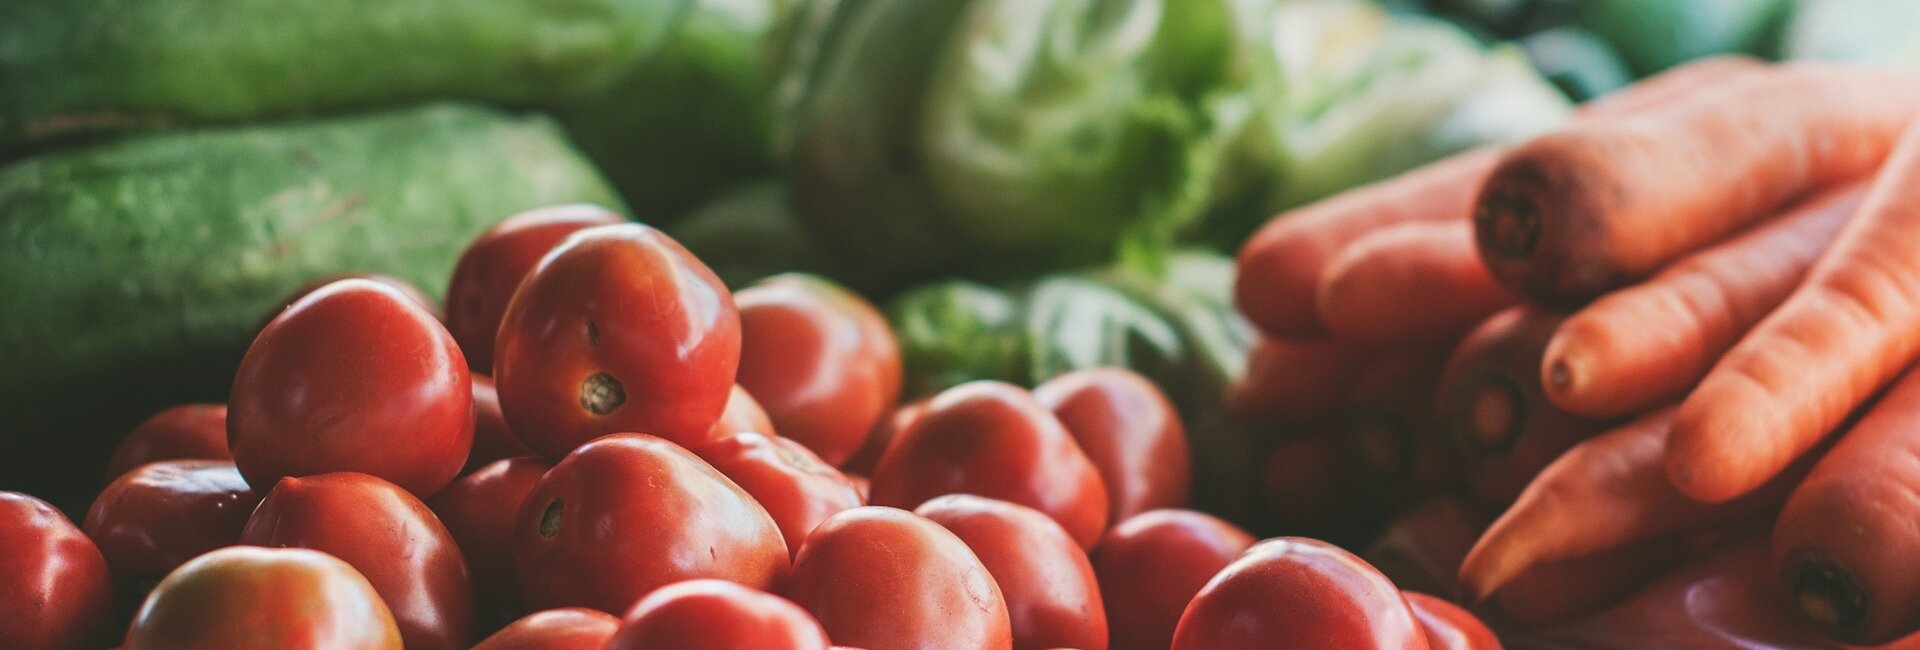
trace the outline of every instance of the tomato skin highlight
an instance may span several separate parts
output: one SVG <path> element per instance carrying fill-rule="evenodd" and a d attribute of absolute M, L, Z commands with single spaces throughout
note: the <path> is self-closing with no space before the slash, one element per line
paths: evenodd
<path fill-rule="evenodd" d="M 610 650 L 732 650 L 740 647 L 758 650 L 827 650 L 831 644 L 822 628 L 803 608 L 781 597 L 722 580 L 696 579 L 667 585 L 642 598 L 625 616 L 621 627 L 606 648 Z"/>
<path fill-rule="evenodd" d="M 446 330 L 421 307 L 391 287 L 362 279 L 347 279 L 320 288 L 296 302 L 269 323 L 249 347 L 236 376 L 229 403 L 228 433 L 235 463 L 256 491 L 270 490 L 281 477 L 358 471 L 388 480 L 423 498 L 441 489 L 457 475 L 471 449 L 474 423 L 472 386 L 463 356 Z"/>
<path fill-rule="evenodd" d="M 1432 650 L 1500 650 L 1502 646 L 1497 637 L 1480 619 L 1461 607 L 1438 597 L 1416 592 L 1403 592 L 1411 611 L 1420 625 Z"/>
<path fill-rule="evenodd" d="M 1102 596 L 1085 552 L 1057 523 L 1038 511 L 1011 503 L 969 495 L 953 494 L 930 500 L 914 511 L 952 532 L 968 545 L 999 586 L 1008 608 L 1015 648 L 1038 650 L 1053 647 L 1072 647 L 1084 650 L 1106 650 L 1108 646 L 1108 623 Z"/>
<path fill-rule="evenodd" d="M 291 547 L 318 550 L 341 559 L 365 577 L 391 610 L 409 649 L 465 648 L 472 639 L 475 613 L 471 580 L 464 556 L 438 518 L 418 498 L 390 482 L 365 474 L 338 472 L 303 478 L 285 477 L 265 496 L 248 521 L 239 541 L 244 544 L 268 547 Z"/>
<path fill-rule="evenodd" d="M 689 447 L 706 442 L 728 399 L 741 356 L 740 321 L 731 295 L 713 272 L 679 244 L 652 227 L 631 223 L 587 228 L 573 234 L 529 272 L 503 315 L 496 341 L 493 374 L 507 422 L 529 448 L 552 461 L 597 437 L 611 433 L 644 432 Z"/>
<path fill-rule="evenodd" d="M 662 438 L 641 434 L 607 435 L 575 450 L 539 480 L 525 500 L 511 530 L 515 574 L 523 604 L 538 608 L 577 606 L 620 613 L 659 586 L 693 578 L 722 578 L 758 589 L 772 588 L 787 572 L 790 558 L 775 520 L 748 493 L 691 452 Z"/>
<path fill-rule="evenodd" d="M 513 622 L 475 646 L 472 650 L 603 650 L 618 629 L 621 621 L 607 613 L 585 608 L 560 608 L 535 612 Z"/>
<path fill-rule="evenodd" d="M 962 540 L 934 522 L 900 509 L 871 506 L 840 512 L 821 524 L 809 537 L 796 559 L 786 595 L 813 615 L 836 644 L 873 650 L 1011 650 L 1011 625 L 1005 601 L 991 575 Z"/>
<path fill-rule="evenodd" d="M 862 496 L 853 482 L 799 443 L 789 439 L 748 432 L 713 441 L 692 451 L 744 490 L 765 508 L 779 528 L 790 553 L 796 553 L 808 534 L 821 522 L 835 513 L 864 505 Z"/>
<path fill-rule="evenodd" d="M 1117 522 L 1152 509 L 1186 507 L 1191 493 L 1191 466 L 1186 432 L 1177 412 L 1162 391 L 1145 377 L 1124 368 L 1096 368 L 1071 372 L 1049 380 L 1034 389 L 1033 396 L 1059 419 L 1099 472 L 1109 496 L 1109 519 Z"/>
<path fill-rule="evenodd" d="M 1108 614 L 1109 633 L 1113 650 L 1163 650 L 1169 647 L 1181 615 L 1195 595 L 1215 575 L 1255 542 L 1253 537 L 1239 527 L 1205 513 L 1189 510 L 1153 510 L 1128 518 L 1110 529 L 1089 555 Z"/>
<path fill-rule="evenodd" d="M 502 317 L 517 287 L 543 257 L 573 233 L 585 228 L 626 222 L 626 218 L 597 205 L 570 204 L 531 209 L 505 218 L 477 237 L 462 254 L 453 269 L 446 297 L 446 324 L 476 373 L 491 373 L 495 341 Z"/>
<path fill-rule="evenodd" d="M 402 650 L 402 638 L 389 609 L 365 577 L 344 562 L 325 553 L 306 549 L 273 549 L 237 545 L 214 551 L 188 561 L 160 582 L 141 607 L 126 639 L 125 650 L 193 650 L 268 647 L 292 650 Z"/>
<path fill-rule="evenodd" d="M 229 461 L 233 458 L 227 442 L 227 423 L 228 409 L 225 404 L 184 404 L 163 409 L 144 421 L 123 438 L 108 461 L 105 482 L 109 483 L 132 469 L 154 461 L 197 459 Z"/>
<path fill-rule="evenodd" d="M 871 431 L 896 403 L 902 390 L 903 372 L 901 353 L 885 317 L 863 298 L 824 279 L 798 274 L 786 274 L 764 279 L 736 294 L 743 346 L 738 382 L 763 406 L 780 434 L 806 445 L 831 465 L 842 465 L 861 449 Z"/>
<path fill-rule="evenodd" d="M 1172 650 L 1229 650 L 1285 647 L 1368 648 L 1424 650 L 1428 647 L 1424 631 L 1415 620 L 1404 598 L 1391 582 L 1358 557 L 1325 542 L 1304 538 L 1280 537 L 1255 544 L 1208 582 L 1189 604 L 1176 629 Z"/>
<path fill-rule="evenodd" d="M 40 499 L 13 492 L 0 492 L 0 647 L 19 648 L 80 649 L 101 647 L 112 632 L 112 584 L 107 563 L 95 544 L 54 507 Z"/>
<path fill-rule="evenodd" d="M 194 556 L 236 543 L 259 498 L 230 461 L 179 460 L 153 462 L 128 472 L 106 487 L 90 506 L 82 529 L 95 541 L 117 580 L 126 583 L 142 579 L 159 579 Z"/>

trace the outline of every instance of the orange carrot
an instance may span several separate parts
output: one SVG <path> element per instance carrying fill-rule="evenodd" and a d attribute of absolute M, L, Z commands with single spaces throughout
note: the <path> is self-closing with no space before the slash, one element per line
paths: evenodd
<path fill-rule="evenodd" d="M 1235 300 L 1242 311 L 1269 337 L 1310 338 L 1327 334 L 1314 306 L 1326 264 L 1350 243 L 1376 229 L 1407 222 L 1465 220 L 1471 215 L 1482 184 L 1502 156 L 1498 149 L 1486 146 L 1283 213 L 1270 221 L 1248 240 L 1239 253 Z M 1575 120 L 1610 119 L 1669 103 L 1692 89 L 1719 83 L 1763 66 L 1751 58 L 1725 57 L 1691 63 L 1650 78 L 1580 108 Z"/>
<path fill-rule="evenodd" d="M 1351 479 L 1368 500 L 1382 505 L 1396 505 L 1451 489 L 1459 480 L 1447 441 L 1440 431 L 1433 409 L 1435 384 L 1446 356 L 1444 348 L 1412 348 L 1383 353 L 1362 367 L 1350 385 L 1335 426 L 1335 436 L 1353 473 Z"/>
<path fill-rule="evenodd" d="M 1913 571 L 1913 560 L 1920 550 L 1920 458 L 1920 370 L 1909 370 L 1835 445 L 1790 496 L 1775 526 L 1772 545 L 1774 564 L 1797 608 L 1832 636 L 1852 643 L 1879 644 L 1920 631 L 1920 572 Z"/>
<path fill-rule="evenodd" d="M 1608 294 L 1566 320 L 1549 343 L 1541 374 L 1549 399 L 1569 411 L 1591 417 L 1620 417 L 1682 396 L 1737 339 L 1789 296 L 1821 253 L 1858 209 L 1865 192 L 1865 181 L 1821 193 L 1747 233 L 1685 257 L 1643 283 Z"/>
<path fill-rule="evenodd" d="M 1725 501 L 1757 488 L 1810 449 L 1920 353 L 1920 171 L 1920 122 L 1915 122 L 1879 173 L 1859 211 L 1810 271 L 1801 287 L 1734 347 L 1715 366 L 1680 406 L 1666 459 L 1668 475 L 1686 495 L 1702 501 Z"/>
<path fill-rule="evenodd" d="M 1492 278 L 1476 255 L 1472 225 L 1464 219 L 1441 222 L 1413 222 L 1386 228 L 1356 240 L 1327 264 L 1317 295 L 1317 313 L 1336 339 L 1381 344 L 1452 340 L 1494 312 L 1518 302 L 1518 297 Z"/>
<path fill-rule="evenodd" d="M 1646 276 L 1681 255 L 1722 238 L 1805 191 L 1871 173 L 1885 159 L 1904 127 L 1920 109 L 1920 77 L 1866 68 L 1796 61 L 1762 73 L 1744 75 L 1627 118 L 1594 121 L 1539 138 L 1509 153 L 1485 184 L 1474 217 L 1480 252 L 1495 278 L 1546 304 L 1569 305 Z"/>
<path fill-rule="evenodd" d="M 1604 428 L 1604 423 L 1573 416 L 1547 402 L 1538 380 L 1538 370 L 1545 343 L 1564 316 L 1522 305 L 1498 313 L 1479 326 L 1454 349 L 1438 381 L 1436 411 L 1458 459 L 1469 493 L 1492 505 L 1510 504 L 1537 472 L 1568 448 Z"/>
<path fill-rule="evenodd" d="M 1228 411 L 1243 423 L 1258 426 L 1302 427 L 1322 423 L 1334 414 L 1347 387 L 1369 356 L 1361 349 L 1325 339 L 1299 341 L 1263 338 L 1256 342 L 1250 353 L 1245 375 L 1230 388 L 1226 397 Z"/>

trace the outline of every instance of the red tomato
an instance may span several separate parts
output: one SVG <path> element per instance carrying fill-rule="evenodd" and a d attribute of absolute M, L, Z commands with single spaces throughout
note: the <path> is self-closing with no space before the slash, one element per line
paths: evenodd
<path fill-rule="evenodd" d="M 693 451 L 744 490 L 764 507 L 778 526 L 790 552 L 796 553 L 808 534 L 822 521 L 838 512 L 863 505 L 858 490 L 848 478 L 795 441 L 749 432 L 710 442 Z"/>
<path fill-rule="evenodd" d="M 523 603 L 536 607 L 583 606 L 610 612 L 623 611 L 650 591 L 666 584 L 694 578 L 724 578 L 753 588 L 768 588 L 782 577 L 790 561 L 775 521 L 745 491 L 687 450 L 660 438 L 641 434 L 616 434 L 597 439 L 569 454 L 540 480 L 525 501 L 512 530 L 515 571 Z"/>
<path fill-rule="evenodd" d="M 1099 588 L 1085 552 L 1057 523 L 1038 511 L 1011 503 L 969 495 L 948 495 L 928 501 L 915 512 L 941 525 L 963 540 L 987 569 L 1003 594 L 1010 616 L 1014 647 L 1031 650 L 1067 646 L 1091 650 L 1108 649 L 1107 617 Z"/>
<path fill-rule="evenodd" d="M 93 503 L 84 521 L 84 531 L 97 543 L 115 576 L 124 581 L 161 578 L 185 561 L 211 550 L 235 544 L 248 518 L 260 499 L 230 461 L 183 460 L 155 462 L 135 469 L 110 484 Z"/>
<path fill-rule="evenodd" d="M 451 481 L 463 465 L 473 440 L 472 388 L 464 360 L 449 334 L 433 317 L 396 290 L 371 281 L 354 279 L 329 284 L 296 302 L 260 332 L 241 362 L 230 400 L 229 439 L 238 468 L 256 490 L 270 489 L 281 477 L 348 471 L 365 473 L 394 482 L 417 495 L 431 495 Z"/>
<path fill-rule="evenodd" d="M 781 435 L 801 442 L 828 462 L 839 466 L 860 450 L 870 431 L 895 404 L 900 394 L 903 371 L 898 346 L 884 316 L 861 297 L 827 280 L 795 273 L 767 278 L 737 294 L 743 347 L 738 382 L 762 404 Z"/>
<path fill-rule="evenodd" d="M 1331 544 L 1306 538 L 1282 537 L 1255 544 L 1206 584 L 1188 606 L 1177 625 L 1172 650 L 1227 650 L 1262 648 L 1427 649 L 1426 638 L 1396 587 L 1363 560 Z"/>
<path fill-rule="evenodd" d="M 96 545 L 55 508 L 40 499 L 13 492 L 0 492 L 0 648 L 88 649 L 102 647 L 110 634 L 112 586 L 107 565 Z"/>
<path fill-rule="evenodd" d="M 898 434 L 925 412 L 928 400 L 923 399 L 897 408 L 877 423 L 861 450 L 840 467 L 848 474 L 871 475 L 880 457 Z"/>
<path fill-rule="evenodd" d="M 394 288 L 434 316 L 439 321 L 444 315 L 438 303 L 416 286 L 406 281 L 389 275 L 366 272 L 349 272 L 328 275 L 316 278 L 298 287 L 283 299 L 278 306 L 267 314 L 255 331 L 262 329 L 288 307 L 321 288 L 342 280 L 353 279 L 363 279 L 379 283 Z"/>
<path fill-rule="evenodd" d="M 134 468 L 154 461 L 187 459 L 232 460 L 227 441 L 227 406 L 223 404 L 187 404 L 166 408 L 144 421 L 123 438 L 109 459 L 105 479 L 109 483 Z"/>
<path fill-rule="evenodd" d="M 391 612 L 366 579 L 347 563 L 320 551 L 236 546 L 209 552 L 182 565 L 158 584 L 139 609 L 126 640 L 125 650 L 212 650 L 269 647 L 284 650 L 401 650 L 402 640 Z"/>
<path fill-rule="evenodd" d="M 867 477 L 855 475 L 848 475 L 847 478 L 859 496 L 861 505 L 870 505 L 871 481 Z"/>
<path fill-rule="evenodd" d="M 1084 548 L 1092 546 L 1106 526 L 1108 501 L 1099 473 L 1058 420 L 1023 389 L 998 381 L 976 381 L 953 387 L 936 396 L 921 415 L 889 445 L 872 476 L 872 502 L 878 505 L 911 508 L 939 495 L 966 493 L 1005 500 L 1037 509 L 1058 521 Z"/>
<path fill-rule="evenodd" d="M 603 650 L 619 627 L 621 621 L 609 614 L 585 608 L 561 608 L 537 612 L 515 621 L 478 644 L 471 650 Z"/>
<path fill-rule="evenodd" d="M 489 377 L 476 374 L 471 376 L 472 383 L 475 423 L 472 447 L 462 473 L 470 472 L 498 460 L 535 455 L 508 426 L 502 413 L 495 384 Z"/>
<path fill-rule="evenodd" d="M 1182 612 L 1202 586 L 1256 540 L 1238 527 L 1207 514 L 1188 510 L 1154 510 L 1123 520 L 1109 531 L 1089 555 L 1107 608 L 1112 647 L 1116 650 L 1163 650 L 1169 647 Z"/>
<path fill-rule="evenodd" d="M 736 383 L 731 389 L 728 400 L 720 416 L 714 423 L 709 435 L 710 440 L 720 440 L 740 433 L 753 432 L 775 436 L 776 432 L 767 414 L 758 402 Z"/>
<path fill-rule="evenodd" d="M 269 492 L 252 515 L 241 535 L 241 543 L 260 546 L 306 548 L 325 552 L 344 560 L 362 574 L 391 608 L 409 649 L 464 648 L 471 641 L 475 606 L 466 562 L 450 535 L 425 504 L 400 487 L 369 475 L 341 472 L 303 478 L 285 477 Z"/>
<path fill-rule="evenodd" d="M 495 346 L 494 375 L 507 421 L 529 447 L 552 460 L 602 434 L 630 431 L 646 432 L 686 446 L 706 441 L 729 396 L 740 357 L 740 324 L 731 295 L 711 271 L 688 251 L 656 229 L 636 223 L 584 229 L 571 237 L 529 273 L 503 316 Z"/>
<path fill-rule="evenodd" d="M 502 318 L 516 289 L 542 258 L 577 231 L 590 227 L 623 223 L 628 219 L 599 206 L 586 204 L 571 204 L 532 209 L 507 217 L 476 238 L 463 253 L 454 267 L 447 294 L 447 325 L 476 372 L 488 372 L 492 366 L 495 340 Z"/>
<path fill-rule="evenodd" d="M 1191 488 L 1191 467 L 1185 430 L 1174 407 L 1155 385 L 1137 373 L 1121 368 L 1096 368 L 1067 373 L 1043 383 L 1033 391 L 1034 398 L 1056 415 L 1098 470 L 1109 495 L 1110 519 L 1117 522 L 1147 510 L 1187 506 Z"/>
<path fill-rule="evenodd" d="M 1415 592 L 1402 592 L 1411 612 L 1423 631 L 1430 647 L 1434 650 L 1499 650 L 1502 646 L 1495 634 L 1477 617 L 1457 605 L 1437 597 Z"/>
<path fill-rule="evenodd" d="M 477 610 L 487 629 L 511 619 L 522 611 L 517 604 L 511 549 L 512 531 L 522 505 L 536 483 L 552 467 L 544 461 L 529 456 L 493 462 L 454 482 L 433 497 L 428 503 L 460 548 L 467 561 L 475 589 Z"/>
<path fill-rule="evenodd" d="M 826 650 L 830 645 L 826 634 L 808 612 L 784 598 L 722 580 L 700 579 L 676 583 L 657 589 L 634 605 L 607 650 L 729 650 L 749 648 L 756 650 Z"/>
<path fill-rule="evenodd" d="M 863 507 L 841 512 L 826 521 L 811 534 L 796 559 L 787 595 L 815 616 L 835 643 L 877 650 L 1010 650 L 1012 646 L 1009 615 L 1001 592 L 986 568 L 960 538 L 931 521 L 905 511 L 882 507 Z"/>

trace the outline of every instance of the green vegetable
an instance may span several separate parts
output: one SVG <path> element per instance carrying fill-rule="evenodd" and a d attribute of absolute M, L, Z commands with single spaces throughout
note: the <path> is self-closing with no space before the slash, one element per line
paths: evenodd
<path fill-rule="evenodd" d="M 741 287 L 773 274 L 789 271 L 820 273 L 829 270 L 829 258 L 811 240 L 788 206 L 785 185 L 769 180 L 744 185 L 703 206 L 667 228 L 674 238 L 705 262 L 729 287 Z"/>
<path fill-rule="evenodd" d="M 1576 12 L 1576 23 L 1611 43 L 1638 75 L 1648 75 L 1696 58 L 1726 53 L 1770 54 L 1784 20 L 1792 8 L 1793 0 L 1584 0 Z"/>
<path fill-rule="evenodd" d="M 1787 29 L 1782 47 L 1783 55 L 1792 58 L 1810 58 L 1873 63 L 1920 70 L 1920 5 L 1912 0 L 1798 0 L 1798 6 Z"/>
<path fill-rule="evenodd" d="M 335 272 L 370 271 L 395 275 L 437 296 L 445 286 L 454 260 L 475 235 L 506 215 L 537 206 L 574 202 L 620 206 L 618 199 L 550 121 L 454 103 L 384 113 L 273 125 L 166 132 L 31 158 L 0 169 L 0 295 L 7 296 L 0 320 L 0 408 L 10 419 L 55 408 L 49 400 L 79 398 L 115 405 L 138 400 L 126 392 L 219 400 L 240 353 L 268 309 L 303 282 Z"/>
<path fill-rule="evenodd" d="M 26 140 L 69 134 L 169 124 L 231 121 L 441 98 L 471 99 L 525 105 L 601 92 L 658 48 L 684 16 L 688 0 L 10 0 L 0 3 L 0 151 Z"/>
<path fill-rule="evenodd" d="M 923 396 L 975 379 L 993 379 L 1020 384 L 1031 384 L 1027 355 L 1029 343 L 1022 319 L 1022 306 L 1008 293 L 975 282 L 952 280 L 924 286 L 897 297 L 889 310 L 889 320 L 900 345 L 906 372 L 906 395 Z"/>
<path fill-rule="evenodd" d="M 1583 102 L 1619 89 L 1632 82 L 1633 77 L 1619 57 L 1605 41 L 1587 31 L 1573 27 L 1561 27 L 1535 33 L 1522 40 L 1521 45 L 1536 69 L 1565 95 L 1576 102 Z"/>

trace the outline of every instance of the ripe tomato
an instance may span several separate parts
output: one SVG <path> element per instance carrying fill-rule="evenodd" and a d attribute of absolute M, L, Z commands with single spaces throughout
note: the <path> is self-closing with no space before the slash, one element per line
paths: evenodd
<path fill-rule="evenodd" d="M 322 551 L 339 558 L 358 570 L 392 609 L 408 649 L 464 648 L 471 640 L 475 606 L 466 562 L 450 535 L 424 503 L 396 485 L 369 475 L 341 472 L 302 478 L 285 477 L 267 494 L 249 520 L 240 538 L 243 544 L 273 547 L 297 547 Z"/>
<path fill-rule="evenodd" d="M 1402 592 L 1411 611 L 1424 633 L 1431 650 L 1499 650 L 1502 646 L 1497 637 L 1480 619 L 1461 607 L 1438 597 L 1415 592 Z"/>
<path fill-rule="evenodd" d="M 1191 489 L 1191 468 L 1185 430 L 1174 407 L 1155 385 L 1137 373 L 1121 368 L 1096 368 L 1067 373 L 1043 383 L 1033 391 L 1034 398 L 1056 415 L 1098 470 L 1108 491 L 1111 521 L 1120 521 L 1150 509 L 1186 507 Z"/>
<path fill-rule="evenodd" d="M 784 598 L 722 580 L 696 579 L 667 585 L 649 594 L 631 608 L 607 650 L 731 650 L 750 647 L 756 650 L 827 650 L 830 644 L 826 634 L 808 612 Z"/>
<path fill-rule="evenodd" d="M 158 584 L 139 609 L 126 640 L 125 650 L 194 650 L 268 647 L 287 650 L 401 650 L 402 640 L 390 610 L 363 575 L 344 562 L 325 553 L 301 549 L 271 549 L 237 545 L 207 553 L 185 563 Z"/>
<path fill-rule="evenodd" d="M 367 473 L 393 482 L 418 495 L 429 496 L 455 478 L 471 447 L 473 431 L 472 387 L 463 357 L 444 328 L 416 304 L 392 288 L 366 280 L 350 279 L 327 285 L 294 303 L 259 334 L 241 362 L 230 399 L 229 440 L 237 467 L 257 491 L 272 488 L 280 478 L 344 471 Z"/>
<path fill-rule="evenodd" d="M 720 416 L 714 423 L 709 433 L 709 440 L 720 440 L 741 433 L 753 432 L 774 436 L 776 432 L 766 412 L 756 400 L 740 386 L 736 384 L 731 389 L 728 400 Z"/>
<path fill-rule="evenodd" d="M 438 303 L 416 286 L 406 281 L 389 275 L 365 272 L 348 272 L 328 275 L 313 279 L 298 287 L 284 298 L 276 307 L 267 314 L 255 331 L 262 329 L 288 307 L 321 288 L 341 280 L 354 279 L 368 280 L 394 288 L 434 316 L 436 320 L 441 320 L 443 313 Z"/>
<path fill-rule="evenodd" d="M 530 607 L 583 606 L 609 612 L 622 612 L 650 591 L 666 584 L 694 578 L 725 578 L 753 588 L 768 588 L 783 576 L 790 562 L 776 522 L 745 491 L 687 450 L 660 438 L 641 434 L 619 434 L 602 437 L 572 452 L 539 480 L 525 501 L 512 528 L 512 550 L 521 598 Z"/>
<path fill-rule="evenodd" d="M 860 449 L 870 431 L 891 409 L 899 397 L 903 373 L 900 351 L 883 314 L 857 295 L 822 278 L 789 273 L 765 279 L 737 294 L 743 347 L 738 382 L 762 404 L 782 436 L 801 442 L 831 464 L 843 464 Z"/>
<path fill-rule="evenodd" d="M 38 498 L 12 492 L 0 492 L 0 648 L 84 649 L 101 647 L 110 635 L 112 589 L 108 566 L 97 546 L 54 507 Z"/>
<path fill-rule="evenodd" d="M 840 467 L 844 472 L 870 477 L 880 457 L 898 434 L 924 413 L 929 400 L 923 399 L 898 407 L 877 423 L 861 450 Z"/>
<path fill-rule="evenodd" d="M 187 459 L 232 460 L 227 441 L 227 406 L 223 404 L 186 404 L 166 408 L 145 420 L 123 438 L 108 461 L 105 480 L 109 483 L 134 468 L 153 461 Z"/>
<path fill-rule="evenodd" d="M 936 396 L 921 415 L 888 446 L 872 476 L 872 502 L 877 505 L 912 508 L 932 498 L 951 493 L 967 493 L 1005 500 L 1041 511 L 1058 521 L 1084 548 L 1092 546 L 1106 526 L 1108 499 L 1099 474 L 1059 421 L 1025 390 L 998 381 L 976 381 L 953 387 Z"/>
<path fill-rule="evenodd" d="M 552 467 L 544 461 L 529 456 L 493 462 L 457 480 L 432 498 L 428 503 L 460 548 L 468 564 L 475 588 L 476 604 L 483 625 L 490 626 L 506 622 L 522 611 L 517 604 L 511 549 L 512 531 L 522 505 L 536 483 Z"/>
<path fill-rule="evenodd" d="M 796 559 L 787 595 L 816 617 L 834 643 L 872 649 L 1010 650 L 1012 646 L 1010 621 L 1006 604 L 990 573 L 961 539 L 932 521 L 902 510 L 882 507 L 863 507 L 837 513 L 813 531 Z"/>
<path fill-rule="evenodd" d="M 999 586 L 1009 611 L 1015 648 L 1073 647 L 1088 650 L 1107 650 L 1108 628 L 1105 607 L 1086 554 L 1058 524 L 1038 511 L 1011 503 L 969 495 L 950 495 L 929 500 L 915 512 L 945 527 L 969 546 Z"/>
<path fill-rule="evenodd" d="M 795 441 L 749 432 L 710 442 L 692 451 L 744 490 L 765 508 L 779 528 L 790 553 L 795 553 L 812 529 L 834 513 L 863 505 L 854 484 L 844 475 Z"/>
<path fill-rule="evenodd" d="M 621 621 L 609 614 L 585 608 L 561 608 L 537 612 L 518 619 L 476 645 L 472 650 L 603 650 L 619 627 Z"/>
<path fill-rule="evenodd" d="M 491 378 L 474 373 L 471 377 L 472 382 L 475 424 L 472 448 L 467 458 L 462 474 L 474 471 L 497 460 L 535 455 L 508 426 L 502 413 L 496 388 Z"/>
<path fill-rule="evenodd" d="M 686 446 L 705 442 L 729 395 L 740 357 L 740 323 L 731 295 L 711 271 L 688 251 L 656 229 L 636 223 L 589 228 L 576 233 L 533 269 L 516 293 L 502 319 L 495 347 L 494 376 L 508 423 L 529 447 L 552 460 L 602 434 L 631 431 L 646 432 Z"/>
<path fill-rule="evenodd" d="M 185 561 L 209 551 L 236 543 L 247 520 L 260 499 L 230 461 L 182 460 L 157 462 L 139 467 L 115 480 L 94 501 L 85 518 L 83 529 L 98 545 L 114 575 L 124 582 L 161 578 Z"/>
<path fill-rule="evenodd" d="M 568 204 L 531 209 L 505 218 L 477 237 L 463 253 L 453 269 L 447 294 L 447 325 L 476 372 L 488 372 L 492 364 L 495 340 L 501 319 L 516 289 L 542 258 L 577 231 L 590 227 L 623 223 L 628 219 L 601 206 L 586 204 Z"/>
<path fill-rule="evenodd" d="M 1164 650 L 1171 645 L 1175 627 L 1191 599 L 1209 580 L 1256 540 L 1238 527 L 1210 515 L 1189 510 L 1156 510 L 1136 515 L 1116 524 L 1091 551 L 1090 558 L 1108 613 L 1110 636 L 1114 650 Z"/>
<path fill-rule="evenodd" d="M 1282 537 L 1255 544 L 1206 584 L 1187 607 L 1176 629 L 1172 650 L 1234 650 L 1244 648 L 1385 648 L 1426 650 L 1426 638 L 1394 584 L 1361 559 L 1331 544 L 1306 538 Z"/>

